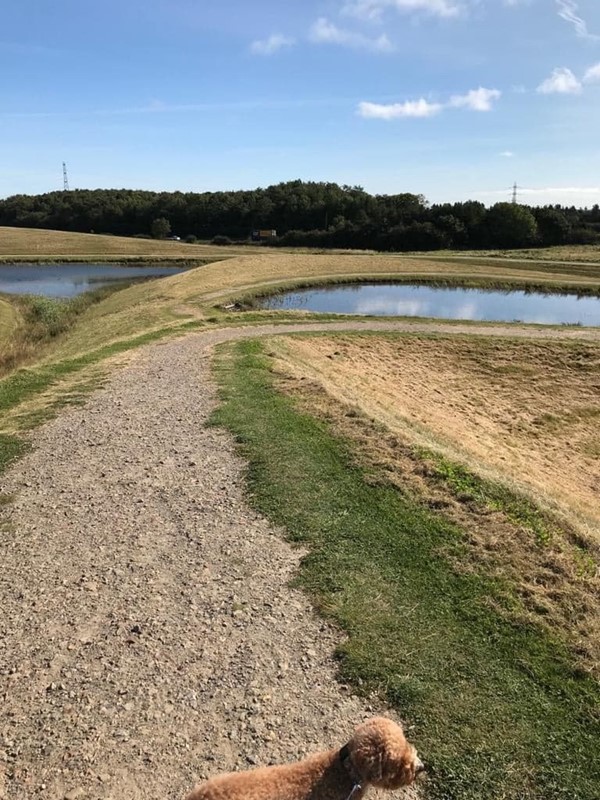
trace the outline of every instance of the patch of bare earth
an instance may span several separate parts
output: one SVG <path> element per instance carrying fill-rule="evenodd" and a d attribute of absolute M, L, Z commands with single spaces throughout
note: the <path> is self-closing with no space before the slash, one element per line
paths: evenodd
<path fill-rule="evenodd" d="M 600 551 L 598 535 L 600 463 L 593 455 L 600 441 L 599 347 L 587 344 L 409 336 L 400 337 L 341 335 L 333 337 L 287 338 L 272 346 L 285 390 L 299 399 L 308 411 L 328 418 L 339 432 L 356 444 L 358 460 L 375 470 L 375 476 L 407 490 L 459 525 L 470 544 L 470 557 L 456 568 L 482 570 L 509 580 L 519 594 L 525 616 L 548 627 L 567 641 L 585 669 L 600 673 Z M 481 474 L 509 485 L 561 513 L 548 523 L 553 532 L 550 541 L 538 542 L 533 532 L 500 509 L 463 499 L 436 478 L 435 469 L 420 452 L 422 445 L 441 452 Z"/>
<path fill-rule="evenodd" d="M 247 507 L 244 496 L 244 467 L 228 434 L 204 425 L 217 400 L 209 369 L 210 347 L 217 341 L 248 333 L 231 331 L 193 336 L 144 350 L 81 408 L 67 410 L 32 436 L 35 449 L 3 476 L 0 492 L 16 498 L 1 510 L 0 539 L 0 799 L 152 800 L 181 798 L 200 777 L 228 770 L 297 759 L 312 751 L 345 743 L 354 725 L 381 709 L 337 683 L 333 653 L 341 634 L 315 616 L 306 597 L 288 586 L 302 554 L 285 543 L 280 533 Z"/>

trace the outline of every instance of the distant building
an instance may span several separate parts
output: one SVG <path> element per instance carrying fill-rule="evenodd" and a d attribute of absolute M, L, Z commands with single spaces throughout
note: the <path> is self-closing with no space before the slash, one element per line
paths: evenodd
<path fill-rule="evenodd" d="M 270 229 L 263 229 L 259 230 L 253 230 L 251 236 L 251 240 L 256 242 L 265 241 L 271 240 L 277 238 L 277 231 Z"/>

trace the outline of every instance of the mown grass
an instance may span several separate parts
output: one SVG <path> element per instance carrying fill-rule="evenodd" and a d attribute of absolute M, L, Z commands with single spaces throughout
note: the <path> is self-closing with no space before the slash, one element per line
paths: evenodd
<path fill-rule="evenodd" d="M 5 470 L 9 464 L 28 450 L 28 444 L 17 437 L 4 434 L 0 434 L 0 474 Z"/>
<path fill-rule="evenodd" d="M 462 502 L 475 502 L 491 510 L 501 510 L 513 522 L 533 532 L 537 544 L 546 544 L 551 540 L 554 527 L 547 515 L 543 514 L 531 501 L 500 484 L 482 478 L 464 466 L 451 461 L 438 453 L 424 449 L 417 449 L 418 456 L 431 465 L 433 478 L 445 483 Z"/>
<path fill-rule="evenodd" d="M 442 251 L 441 254 L 467 258 L 477 257 L 487 257 L 497 259 L 547 261 L 585 263 L 600 263 L 600 245 L 559 245 L 557 246 L 510 250 L 455 251 Z"/>
<path fill-rule="evenodd" d="M 131 237 L 61 231 L 0 226 L 0 263 L 20 261 L 51 263 L 53 261 L 85 261 L 120 260 L 127 261 L 162 260 L 196 261 L 207 258 L 222 258 L 224 253 L 235 254 L 252 249 L 240 247 L 223 248 L 208 244 L 190 244 L 182 242 Z"/>
<path fill-rule="evenodd" d="M 349 638 L 338 650 L 341 677 L 366 691 L 377 690 L 411 725 L 411 735 L 430 766 L 425 793 L 436 800 L 597 800 L 600 783 L 600 693 L 597 683 L 574 666 L 564 643 L 536 626 L 511 617 L 511 587 L 503 581 L 470 571 L 465 573 L 453 568 L 467 546 L 460 530 L 398 489 L 368 480 L 364 470 L 357 465 L 347 442 L 333 436 L 327 424 L 297 410 L 292 399 L 275 390 L 270 365 L 259 342 L 249 341 L 221 350 L 216 364 L 224 401 L 213 420 L 232 430 L 249 462 L 249 494 L 255 506 L 288 531 L 290 538 L 310 547 L 297 581 L 311 593 L 318 607 L 346 630 Z"/>

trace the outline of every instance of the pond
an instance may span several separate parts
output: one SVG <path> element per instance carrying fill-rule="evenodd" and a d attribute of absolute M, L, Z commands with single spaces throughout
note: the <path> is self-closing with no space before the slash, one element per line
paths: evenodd
<path fill-rule="evenodd" d="M 0 293 L 21 294 L 34 294 L 57 298 L 68 298 L 96 288 L 120 282 L 153 277 L 160 277 L 181 273 L 185 268 L 162 265 L 143 265 L 135 266 L 84 263 L 40 264 L 0 264 Z"/>
<path fill-rule="evenodd" d="M 546 324 L 579 324 L 589 326 L 600 326 L 600 297 L 579 297 L 573 294 L 547 294 L 517 290 L 505 291 L 449 287 L 439 288 L 424 285 L 394 284 L 367 284 L 341 285 L 294 291 L 260 299 L 259 306 L 264 309 L 293 310 L 362 315 L 423 317 L 480 321 L 522 322 Z"/>

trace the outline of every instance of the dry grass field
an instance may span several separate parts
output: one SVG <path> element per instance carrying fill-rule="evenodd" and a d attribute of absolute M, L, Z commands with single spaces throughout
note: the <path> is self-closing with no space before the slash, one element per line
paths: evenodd
<path fill-rule="evenodd" d="M 270 342 L 269 351 L 282 387 L 307 413 L 321 417 L 356 448 L 358 462 L 372 474 L 375 483 L 392 483 L 459 526 L 469 541 L 468 555 L 454 565 L 461 572 L 479 574 L 483 571 L 515 586 L 524 620 L 534 621 L 568 641 L 583 668 L 600 674 L 600 415 L 600 348 L 597 344 L 445 336 L 354 334 L 278 338 Z M 482 477 L 489 492 L 476 484 Z"/>
<path fill-rule="evenodd" d="M 77 258 L 105 260 L 174 259 L 208 259 L 253 254 L 258 249 L 253 245 L 216 246 L 209 244 L 188 244 L 183 242 L 58 231 L 0 226 L 0 260 L 72 259 Z M 600 264 L 600 247 L 581 245 L 522 250 L 486 251 L 435 251 L 431 253 L 390 254 L 385 258 L 431 258 L 445 260 L 455 258 L 507 260 L 517 260 L 581 264 Z M 335 250 L 327 251 L 332 255 L 374 256 L 376 251 Z M 323 253 L 319 250 L 290 248 L 282 250 L 266 250 L 267 254 L 284 252 L 312 255 Z"/>
<path fill-rule="evenodd" d="M 275 251 L 230 258 L 157 281 L 131 287 L 118 293 L 89 310 L 65 340 L 59 343 L 54 355 L 69 356 L 109 343 L 115 340 L 168 325 L 178 325 L 187 318 L 212 318 L 215 307 L 270 286 L 280 288 L 304 283 L 348 279 L 412 279 L 450 281 L 469 281 L 500 283 L 508 279 L 516 285 L 532 284 L 554 286 L 567 284 L 597 291 L 600 281 L 596 276 L 570 274 L 566 271 L 547 273 L 535 264 L 514 266 L 508 271 L 500 264 L 487 262 L 483 264 L 454 262 L 446 264 L 436 260 L 378 255 L 338 256 L 332 255 L 292 254 Z"/>
<path fill-rule="evenodd" d="M 112 261 L 170 259 L 200 260 L 223 256 L 223 248 L 209 245 L 191 244 L 176 241 L 145 239 L 104 235 L 76 233 L 37 229 L 0 227 L 0 259 L 5 261 L 16 260 L 71 259 L 82 258 L 88 260 L 93 259 Z M 228 248 L 229 255 L 244 252 L 248 248 Z"/>
<path fill-rule="evenodd" d="M 490 478 L 507 483 L 532 496 L 541 506 L 557 511 L 579 531 L 600 540 L 600 346 L 581 342 L 491 340 L 450 337 L 359 335 L 287 339 L 285 346 L 285 370 L 318 381 L 331 396 L 379 421 L 417 445 L 432 448 Z"/>
<path fill-rule="evenodd" d="M 528 260 L 583 263 L 600 263 L 600 246 L 594 245 L 563 245 L 544 248 L 537 248 L 513 250 L 491 250 L 478 252 L 475 256 L 498 258 L 504 258 L 522 260 Z M 458 252 L 450 250 L 447 255 L 474 257 L 473 251 Z"/>

